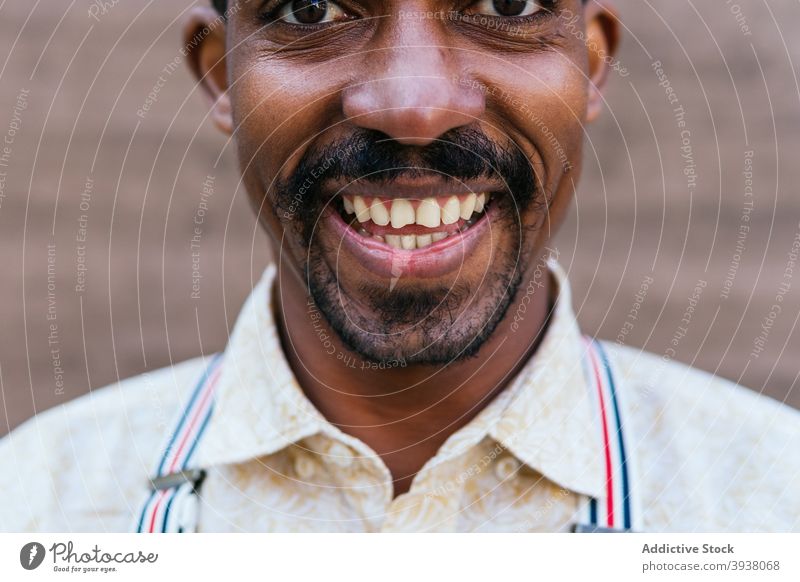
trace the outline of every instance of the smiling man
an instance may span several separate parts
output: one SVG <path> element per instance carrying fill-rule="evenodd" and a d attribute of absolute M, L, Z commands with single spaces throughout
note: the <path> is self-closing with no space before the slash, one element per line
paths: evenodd
<path fill-rule="evenodd" d="M 800 528 L 800 425 L 796 412 L 711 375 L 642 352 L 582 337 L 572 311 L 568 283 L 550 243 L 569 208 L 578 179 L 585 128 L 601 111 L 601 91 L 611 71 L 620 28 L 614 14 L 602 2 L 573 0 L 293 0 L 217 1 L 212 8 L 195 8 L 184 35 L 189 64 L 210 101 L 212 119 L 237 145 L 243 182 L 278 257 L 245 304 L 225 351 L 109 387 L 30 421 L 0 444 L 2 493 L 16 502 L 0 508 L 0 527 L 12 530 L 268 531 L 785 531 Z"/>

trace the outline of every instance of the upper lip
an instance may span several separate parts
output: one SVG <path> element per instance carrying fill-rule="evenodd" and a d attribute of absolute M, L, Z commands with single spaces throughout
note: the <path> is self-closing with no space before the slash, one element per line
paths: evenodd
<path fill-rule="evenodd" d="M 461 181 L 455 178 L 443 179 L 439 176 L 434 175 L 417 179 L 395 179 L 387 182 L 358 180 L 348 182 L 342 181 L 329 181 L 325 186 L 325 191 L 332 195 L 351 195 L 377 197 L 390 199 L 395 198 L 420 199 L 430 197 L 439 197 L 463 194 L 501 191 L 505 189 L 501 182 L 494 180 Z"/>

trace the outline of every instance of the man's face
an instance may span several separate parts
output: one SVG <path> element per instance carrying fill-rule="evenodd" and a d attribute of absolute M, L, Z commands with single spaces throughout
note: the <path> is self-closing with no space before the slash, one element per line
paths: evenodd
<path fill-rule="evenodd" d="M 313 1 L 249 0 L 230 5 L 227 27 L 227 81 L 234 132 L 245 186 L 280 256 L 301 274 L 320 310 L 343 340 L 365 358 L 376 361 L 399 359 L 411 363 L 440 363 L 474 355 L 502 319 L 528 269 L 534 266 L 568 206 L 577 176 L 589 95 L 589 61 L 583 28 L 583 7 L 580 0 L 526 2 L 501 0 L 371 0 Z"/>

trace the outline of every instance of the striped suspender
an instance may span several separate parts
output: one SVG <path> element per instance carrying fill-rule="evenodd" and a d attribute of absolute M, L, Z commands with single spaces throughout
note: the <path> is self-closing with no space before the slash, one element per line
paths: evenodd
<path fill-rule="evenodd" d="M 609 360 L 601 344 L 594 339 L 584 338 L 586 346 L 587 370 L 594 402 L 598 411 L 603 449 L 603 462 L 605 470 L 605 497 L 601 499 L 589 498 L 584 499 L 582 522 L 575 527 L 575 532 L 600 532 L 607 531 L 622 532 L 631 531 L 639 525 L 633 518 L 638 516 L 638 506 L 634 503 L 635 485 L 631 479 L 631 465 L 621 415 L 620 397 Z"/>
<path fill-rule="evenodd" d="M 151 490 L 134 523 L 134 531 L 140 533 L 179 532 L 197 531 L 198 490 L 206 473 L 201 469 L 192 467 L 191 461 L 213 411 L 213 397 L 219 376 L 221 355 L 217 354 L 206 369 L 180 414 L 163 450 L 151 482 Z M 631 481 L 631 463 L 626 442 L 621 414 L 620 397 L 609 360 L 601 344 L 590 338 L 584 338 L 586 346 L 587 370 L 593 399 L 598 410 L 606 478 L 604 498 L 583 498 L 581 522 L 574 527 L 575 532 L 624 532 L 639 529 L 639 509 L 636 500 L 636 484 Z"/>
<path fill-rule="evenodd" d="M 192 467 L 191 463 L 198 444 L 203 435 L 213 410 L 213 397 L 221 369 L 220 365 L 221 355 L 217 353 L 212 360 L 192 392 L 188 401 L 179 415 L 160 456 L 154 475 L 150 480 L 151 490 L 136 518 L 133 530 L 138 533 L 181 533 L 197 530 L 197 511 L 199 503 L 197 492 L 206 473 L 201 469 Z"/>

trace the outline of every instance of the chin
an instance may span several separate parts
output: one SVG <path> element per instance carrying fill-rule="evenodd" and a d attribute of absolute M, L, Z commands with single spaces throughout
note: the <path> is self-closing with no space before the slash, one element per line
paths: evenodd
<path fill-rule="evenodd" d="M 519 287 L 522 276 L 520 267 L 518 237 L 510 236 L 507 230 L 495 243 L 486 245 L 483 253 L 463 254 L 457 268 L 438 277 L 421 277 L 396 268 L 394 277 L 372 272 L 362 264 L 349 260 L 336 250 L 336 246 L 312 246 L 308 252 L 309 260 L 304 269 L 312 298 L 332 329 L 348 347 L 367 361 L 381 363 L 396 361 L 412 364 L 439 365 L 476 356 L 483 345 L 491 336 L 505 315 Z"/>

